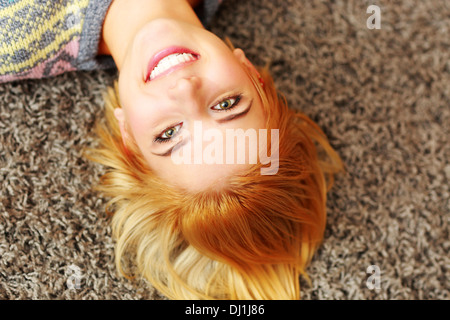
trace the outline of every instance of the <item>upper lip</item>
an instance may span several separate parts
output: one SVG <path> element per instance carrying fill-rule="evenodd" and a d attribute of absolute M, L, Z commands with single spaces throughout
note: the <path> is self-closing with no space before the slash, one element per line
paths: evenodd
<path fill-rule="evenodd" d="M 198 59 L 200 56 L 199 54 L 189 49 L 182 47 L 173 46 L 168 48 L 167 48 L 160 51 L 153 56 L 150 60 L 147 67 L 147 72 L 145 77 L 145 81 L 150 81 L 150 75 L 153 70 L 158 64 L 162 59 L 172 54 L 179 53 L 189 53 L 191 54 Z M 187 64 L 194 62 L 195 61 L 193 61 L 184 63 L 181 64 L 173 67 L 160 75 L 162 75 L 179 68 Z"/>

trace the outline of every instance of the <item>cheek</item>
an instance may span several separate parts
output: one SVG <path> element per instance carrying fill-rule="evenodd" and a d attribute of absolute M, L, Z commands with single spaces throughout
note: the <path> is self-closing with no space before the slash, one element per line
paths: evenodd
<path fill-rule="evenodd" d="M 128 129 L 130 130 L 139 146 L 140 147 L 145 138 L 149 136 L 151 116 L 148 112 L 136 112 L 129 114 L 127 121 Z"/>
<path fill-rule="evenodd" d="M 217 84 L 222 86 L 237 87 L 243 87 L 247 82 L 247 75 L 243 69 L 238 61 L 232 56 L 225 55 L 221 55 L 216 57 L 209 62 L 207 66 L 207 70 L 208 78 Z"/>
<path fill-rule="evenodd" d="M 141 150 L 145 145 L 148 146 L 147 140 L 152 138 L 152 134 L 151 125 L 155 116 L 153 111 L 151 107 L 147 106 L 143 107 L 143 105 L 138 103 L 140 101 L 131 101 L 129 105 L 123 107 L 124 109 L 124 114 L 126 129 L 129 135 L 131 135 L 134 139 L 138 146 Z"/>

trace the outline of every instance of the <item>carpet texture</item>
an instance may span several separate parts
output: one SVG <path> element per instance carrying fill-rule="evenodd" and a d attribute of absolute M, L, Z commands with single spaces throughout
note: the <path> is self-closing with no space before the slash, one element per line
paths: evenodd
<path fill-rule="evenodd" d="M 268 61 L 278 87 L 285 95 L 291 107 L 303 111 L 321 126 L 344 161 L 347 171 L 338 177 L 328 200 L 328 223 L 323 244 L 308 269 L 312 282 L 311 286 L 301 279 L 302 299 L 449 299 L 450 256 L 449 224 L 450 136 L 450 3 L 445 0 L 420 1 L 302 0 L 230 0 L 222 6 L 210 28 L 221 37 L 228 36 L 236 47 L 242 47 L 252 62 L 263 66 Z M 106 200 L 91 189 L 105 169 L 83 158 L 83 148 L 95 142 L 92 132 L 95 121 L 102 116 L 102 92 L 116 77 L 115 70 L 71 73 L 50 79 L 1 84 L 0 92 L 0 299 L 165 299 L 144 281 L 131 281 L 118 276 L 114 263 L 114 243 L 111 237 L 110 219 L 105 213 Z M 381 29 L 368 29 L 366 22 L 371 14 L 366 12 L 370 4 L 381 8 Z"/>

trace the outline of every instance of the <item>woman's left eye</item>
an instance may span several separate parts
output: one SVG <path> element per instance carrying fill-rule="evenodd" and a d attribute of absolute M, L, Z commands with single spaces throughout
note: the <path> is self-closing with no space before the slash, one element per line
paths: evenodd
<path fill-rule="evenodd" d="M 237 97 L 232 97 L 225 99 L 214 106 L 210 109 L 221 111 L 225 111 L 230 110 L 236 106 L 239 102 L 241 98 L 241 96 L 235 96 Z"/>
<path fill-rule="evenodd" d="M 180 123 L 172 127 L 167 128 L 167 129 L 154 139 L 155 142 L 161 143 L 170 141 L 173 137 L 177 135 L 183 123 Z"/>

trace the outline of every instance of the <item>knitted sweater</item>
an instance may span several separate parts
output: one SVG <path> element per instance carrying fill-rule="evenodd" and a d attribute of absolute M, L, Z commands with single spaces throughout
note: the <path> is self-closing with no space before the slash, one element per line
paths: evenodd
<path fill-rule="evenodd" d="M 103 22 L 112 0 L 0 0 L 0 83 L 15 80 L 55 76 L 67 71 L 102 69 L 115 67 L 112 57 L 97 55 Z M 201 6 L 196 10 L 203 23 L 207 24 L 214 14 L 222 0 L 204 0 Z"/>

